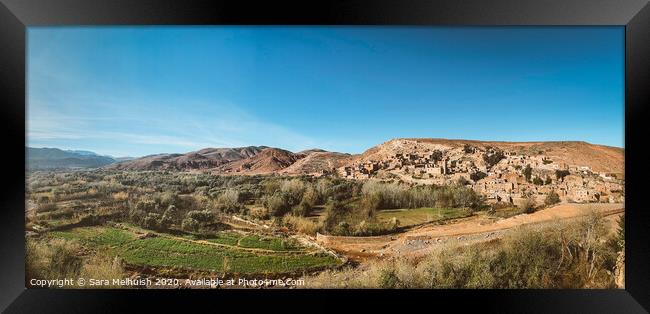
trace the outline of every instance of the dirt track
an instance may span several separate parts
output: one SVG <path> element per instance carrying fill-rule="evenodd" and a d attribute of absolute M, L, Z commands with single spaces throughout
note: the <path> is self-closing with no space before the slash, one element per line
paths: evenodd
<path fill-rule="evenodd" d="M 369 258 L 380 257 L 386 257 L 394 255 L 417 255 L 426 253 L 439 244 L 455 241 L 468 243 L 478 241 L 483 241 L 501 237 L 510 230 L 518 226 L 545 223 L 581 217 L 596 212 L 606 217 L 621 215 L 624 211 L 624 204 L 563 204 L 541 210 L 531 214 L 524 214 L 495 221 L 483 218 L 475 217 L 456 223 L 445 225 L 427 225 L 396 235 L 372 237 L 358 237 L 318 236 L 318 241 L 328 248 L 335 250 L 355 260 L 363 261 Z"/>

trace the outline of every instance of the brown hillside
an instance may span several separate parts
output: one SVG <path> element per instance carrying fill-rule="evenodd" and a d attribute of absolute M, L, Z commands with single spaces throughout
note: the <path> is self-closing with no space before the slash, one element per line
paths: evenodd
<path fill-rule="evenodd" d="M 624 149 L 578 141 L 518 142 L 484 141 L 425 138 L 408 138 L 404 139 L 395 139 L 385 142 L 366 151 L 355 158 L 356 161 L 377 160 L 382 160 L 398 153 L 417 153 L 429 151 L 436 149 L 444 150 L 462 147 L 466 145 L 483 148 L 491 147 L 527 155 L 533 155 L 542 154 L 551 158 L 557 162 L 561 162 L 571 165 L 586 166 L 598 172 L 624 173 Z"/>
<path fill-rule="evenodd" d="M 289 151 L 276 148 L 266 148 L 259 153 L 249 158 L 231 162 L 217 168 L 213 170 L 213 173 L 227 173 L 250 174 L 265 174 L 277 172 L 288 167 L 300 159 L 306 156 L 303 154 L 296 154 Z"/>
<path fill-rule="evenodd" d="M 248 146 L 250 147 L 230 148 L 208 148 L 197 151 L 184 154 L 163 154 L 147 156 L 114 164 L 109 166 L 110 169 L 133 170 L 181 170 L 208 169 L 217 167 L 227 163 L 252 157 L 268 147 L 262 146 Z"/>
<path fill-rule="evenodd" d="M 319 174 L 325 171 L 331 171 L 336 168 L 340 167 L 347 163 L 351 158 L 352 155 L 334 152 L 316 151 L 310 153 L 305 157 L 297 161 L 294 164 L 280 171 L 283 173 L 292 174 Z"/>

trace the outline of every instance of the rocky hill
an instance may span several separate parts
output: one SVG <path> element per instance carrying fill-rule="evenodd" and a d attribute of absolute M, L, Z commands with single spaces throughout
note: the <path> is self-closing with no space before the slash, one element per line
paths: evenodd
<path fill-rule="evenodd" d="M 328 152 L 320 150 L 321 151 L 314 151 L 310 152 L 303 158 L 297 161 L 290 166 L 280 171 L 280 172 L 292 175 L 305 174 L 322 174 L 334 171 L 334 169 L 344 166 L 353 158 L 352 155 L 348 154 L 333 152 Z"/>
<path fill-rule="evenodd" d="M 519 142 L 482 141 L 424 138 L 394 139 L 367 150 L 362 154 L 356 156 L 355 161 L 360 162 L 372 160 L 382 161 L 389 158 L 398 153 L 425 153 L 437 150 L 445 151 L 467 147 L 483 150 L 491 148 L 526 156 L 545 156 L 557 163 L 588 167 L 597 172 L 624 173 L 624 148 L 592 144 L 580 141 Z"/>
<path fill-rule="evenodd" d="M 624 149 L 575 141 L 555 142 L 511 142 L 435 139 L 411 139 L 394 139 L 371 148 L 361 154 L 353 155 L 316 149 L 310 149 L 296 153 L 281 149 L 262 146 L 253 146 L 234 148 L 208 148 L 183 154 L 158 154 L 112 164 L 107 168 L 129 170 L 172 170 L 183 171 L 196 170 L 219 174 L 267 174 L 274 173 L 290 175 L 337 173 L 344 176 L 353 178 L 372 177 L 375 172 L 379 175 L 407 173 L 411 167 L 421 167 L 428 172 L 437 171 L 431 168 L 440 166 L 439 160 L 423 160 L 438 154 L 455 166 L 458 165 L 457 173 L 487 172 L 488 167 L 486 156 L 497 152 L 508 155 L 508 164 L 524 157 L 528 163 L 540 163 L 542 170 L 563 169 L 585 167 L 596 173 L 606 173 L 617 174 L 620 178 L 624 172 Z M 422 160 L 403 161 L 407 158 L 425 158 Z M 367 175 L 354 176 L 354 172 Z M 508 165 L 501 165 L 505 170 Z M 360 168 L 367 167 L 368 171 Z"/>
<path fill-rule="evenodd" d="M 403 181 L 418 184 L 434 184 L 439 185 L 462 184 L 485 196 L 489 201 L 516 203 L 532 198 L 538 203 L 546 201 L 546 197 L 554 192 L 562 201 L 577 202 L 624 202 L 624 149 L 581 142 L 503 142 L 436 139 L 395 139 L 381 144 L 353 157 L 346 165 L 337 169 L 337 173 L 342 177 L 354 179 L 367 179 L 372 178 Z"/>
<path fill-rule="evenodd" d="M 253 156 L 243 159 L 227 163 L 213 170 L 212 172 L 218 174 L 222 173 L 243 174 L 265 174 L 278 172 L 292 165 L 306 156 L 305 154 L 295 153 L 285 150 L 276 148 L 266 148 Z"/>
<path fill-rule="evenodd" d="M 179 170 L 183 171 L 201 169 L 212 169 L 223 165 L 229 163 L 253 157 L 268 147 L 264 146 L 247 146 L 249 147 L 229 148 L 207 148 L 197 151 L 184 154 L 163 154 L 151 155 L 114 164 L 108 167 L 112 169 L 127 170 Z"/>

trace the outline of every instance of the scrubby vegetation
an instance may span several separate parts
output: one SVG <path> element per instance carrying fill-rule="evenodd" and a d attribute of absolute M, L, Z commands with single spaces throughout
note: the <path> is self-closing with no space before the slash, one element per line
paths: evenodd
<path fill-rule="evenodd" d="M 544 201 L 545 205 L 549 206 L 552 205 L 556 204 L 560 202 L 560 198 L 556 191 L 551 191 L 546 197 Z"/>
<path fill-rule="evenodd" d="M 490 151 L 482 156 L 488 168 L 490 168 L 497 164 L 500 161 L 505 158 L 503 151 L 490 149 Z"/>
<path fill-rule="evenodd" d="M 374 263 L 363 274 L 352 268 L 340 271 L 326 271 L 308 281 L 310 287 L 335 286 L 341 288 L 369 287 L 382 288 L 487 288 L 508 289 L 531 288 L 615 288 L 614 275 L 616 268 L 616 258 L 622 247 L 610 243 L 620 243 L 622 229 L 613 234 L 608 235 L 602 218 L 593 215 L 577 222 L 560 224 L 534 231 L 527 227 L 523 227 L 517 232 L 503 240 L 497 240 L 468 246 L 462 245 L 444 247 L 424 259 L 416 259 L 400 258 L 393 260 Z M 348 278 L 344 282 L 333 278 Z"/>
<path fill-rule="evenodd" d="M 339 235 L 374 235 L 395 232 L 399 227 L 398 219 L 377 219 L 377 213 L 383 210 L 429 208 L 457 208 L 468 213 L 484 208 L 483 199 L 477 193 L 461 184 L 452 186 L 412 186 L 404 183 L 390 182 L 345 180 L 332 177 L 315 178 L 307 176 L 290 178 L 274 176 L 218 176 L 203 174 L 160 172 L 126 172 L 98 170 L 71 172 L 38 172 L 31 175 L 28 183 L 29 199 L 37 206 L 33 221 L 50 227 L 78 223 L 83 219 L 94 222 L 115 221 L 128 222 L 147 229 L 158 231 L 214 232 L 228 228 L 222 224 L 222 218 L 235 214 L 255 220 L 271 220 L 278 224 L 282 224 L 296 231 L 311 234 L 318 232 Z"/>

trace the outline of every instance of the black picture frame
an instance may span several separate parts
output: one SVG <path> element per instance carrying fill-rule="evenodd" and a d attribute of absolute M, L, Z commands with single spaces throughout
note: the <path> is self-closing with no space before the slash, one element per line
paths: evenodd
<path fill-rule="evenodd" d="M 386 0 L 364 1 L 258 1 L 84 0 L 0 0 L 0 102 L 4 167 L 2 172 L 5 185 L 0 201 L 0 308 L 9 313 L 36 312 L 118 312 L 179 304 L 188 310 L 216 312 L 225 304 L 240 306 L 243 311 L 252 311 L 251 307 L 299 311 L 317 309 L 335 311 L 354 302 L 367 306 L 398 310 L 435 308 L 441 311 L 450 305 L 456 310 L 471 307 L 487 312 L 534 312 L 643 313 L 650 309 L 650 259 L 649 210 L 643 206 L 644 179 L 649 178 L 644 136 L 648 116 L 650 76 L 650 7 L 647 0 L 563 0 L 496 0 L 394 1 Z M 24 240 L 25 172 L 21 166 L 25 160 L 26 54 L 26 27 L 52 25 L 113 25 L 118 24 L 145 25 L 264 24 L 439 25 L 625 25 L 625 96 L 626 236 L 626 290 L 432 290 L 421 291 L 336 290 L 320 291 L 310 290 L 224 291 L 212 290 L 204 291 L 82 290 L 26 289 L 24 282 L 25 244 Z"/>

